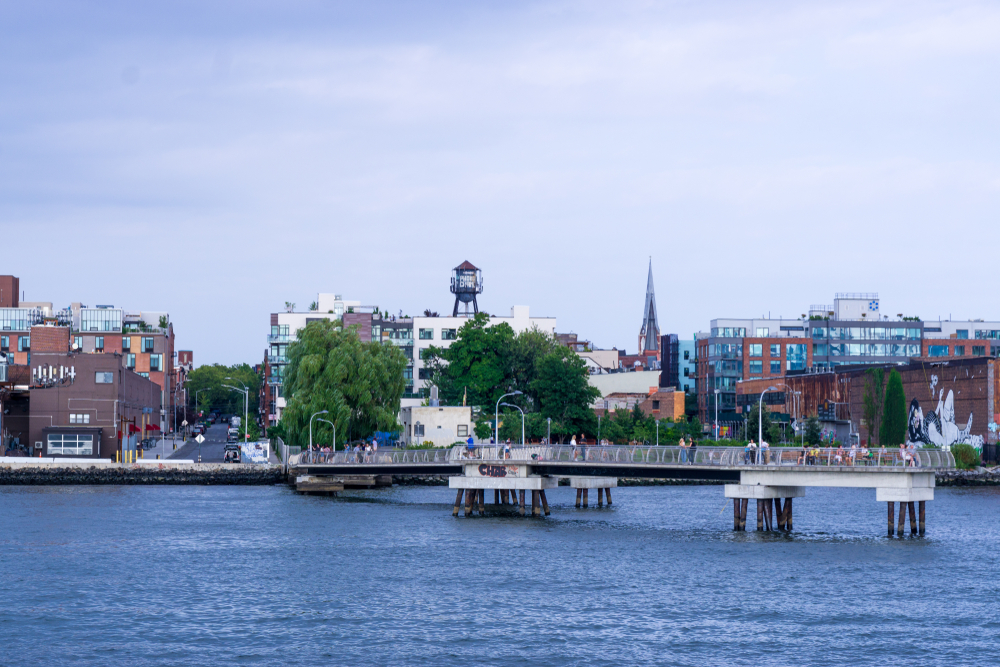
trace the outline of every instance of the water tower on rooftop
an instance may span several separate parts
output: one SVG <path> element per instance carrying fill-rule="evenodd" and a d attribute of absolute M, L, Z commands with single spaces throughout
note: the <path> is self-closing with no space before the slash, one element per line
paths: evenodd
<path fill-rule="evenodd" d="M 456 297 L 453 313 L 453 317 L 458 317 L 460 304 L 462 305 L 464 316 L 470 315 L 470 303 L 472 308 L 472 314 L 478 314 L 477 295 L 483 292 L 482 272 L 468 261 L 464 262 L 454 269 L 451 281 L 451 291 Z"/>

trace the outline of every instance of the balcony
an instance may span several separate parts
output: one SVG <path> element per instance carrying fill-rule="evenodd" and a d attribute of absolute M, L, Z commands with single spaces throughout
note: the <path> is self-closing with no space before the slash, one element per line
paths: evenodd
<path fill-rule="evenodd" d="M 276 335 L 272 334 L 268 336 L 268 343 L 286 343 L 294 341 L 295 337 L 291 335 L 287 334 L 280 334 Z"/>
<path fill-rule="evenodd" d="M 272 364 L 279 364 L 288 363 L 289 361 L 288 357 L 284 355 L 280 355 L 274 356 L 268 354 L 268 362 Z"/>

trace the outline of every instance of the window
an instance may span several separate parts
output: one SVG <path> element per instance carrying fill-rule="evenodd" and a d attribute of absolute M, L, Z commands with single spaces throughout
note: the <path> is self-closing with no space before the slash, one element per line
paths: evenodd
<path fill-rule="evenodd" d="M 972 346 L 972 356 L 986 356 L 986 346 Z"/>
<path fill-rule="evenodd" d="M 129 352 L 126 356 L 126 368 L 134 370 L 135 366 L 136 360 L 135 354 Z"/>
<path fill-rule="evenodd" d="M 150 363 L 150 371 L 158 372 L 163 370 L 162 361 L 162 354 L 151 354 L 149 359 Z"/>
<path fill-rule="evenodd" d="M 18 331 L 26 331 L 30 328 L 29 313 L 29 309 L 21 308 L 0 308 L 0 329 Z"/>
<path fill-rule="evenodd" d="M 93 454 L 93 435 L 61 434 L 50 434 L 47 436 L 48 442 L 48 454 L 53 455 L 65 455 L 88 456 Z"/>
<path fill-rule="evenodd" d="M 9 336 L 5 335 L 0 336 L 0 348 L 4 351 L 9 350 Z"/>
<path fill-rule="evenodd" d="M 683 371 L 683 376 L 686 377 L 690 377 L 690 369 L 686 367 L 685 367 Z"/>
<path fill-rule="evenodd" d="M 954 356 L 964 356 L 965 354 L 965 346 L 955 346 L 954 349 Z"/>
<path fill-rule="evenodd" d="M 434 333 L 433 329 L 429 328 L 419 328 L 419 340 L 434 340 Z"/>
<path fill-rule="evenodd" d="M 144 378 L 149 378 L 149 373 L 147 372 L 139 372 L 138 375 Z"/>
<path fill-rule="evenodd" d="M 70 424 L 90 424 L 90 413 L 85 413 L 83 414 L 70 414 Z"/>
<path fill-rule="evenodd" d="M 95 350 L 101 353 L 104 349 L 104 336 L 96 336 L 95 339 Z"/>
<path fill-rule="evenodd" d="M 958 339 L 965 340 L 969 338 L 969 331 L 966 329 L 957 329 L 956 332 L 956 338 Z"/>
<path fill-rule="evenodd" d="M 735 338 L 742 338 L 746 336 L 746 329 L 742 327 L 717 327 L 712 329 L 712 337 Z"/>
<path fill-rule="evenodd" d="M 469 433 L 468 428 L 469 428 L 467 424 L 461 424 L 457 426 L 457 435 L 461 437 L 468 437 Z"/>
<path fill-rule="evenodd" d="M 381 325 L 372 325 L 372 332 L 371 336 L 372 342 L 381 342 Z"/>
<path fill-rule="evenodd" d="M 131 348 L 131 337 L 123 336 L 122 339 L 122 348 L 123 352 L 128 352 Z"/>
<path fill-rule="evenodd" d="M 806 344 L 786 344 L 786 369 L 792 371 L 805 370 L 807 359 Z"/>
<path fill-rule="evenodd" d="M 689 350 L 685 350 L 683 353 L 683 359 L 685 360 L 689 360 L 690 357 L 689 356 L 690 351 Z"/>
<path fill-rule="evenodd" d="M 975 339 L 1000 339 L 1000 330 L 975 330 Z"/>
<path fill-rule="evenodd" d="M 829 348 L 828 344 L 813 344 L 813 356 L 829 356 Z"/>
<path fill-rule="evenodd" d="M 74 349 L 78 350 L 82 350 L 83 344 L 83 336 L 75 336 L 73 342 Z"/>
<path fill-rule="evenodd" d="M 432 373 L 431 369 L 425 368 L 419 368 L 418 371 L 418 379 L 424 380 L 428 380 L 432 378 Z"/>
<path fill-rule="evenodd" d="M 30 336 L 20 336 L 18 339 L 18 351 L 30 351 Z"/>
<path fill-rule="evenodd" d="M 420 352 L 420 359 L 425 360 L 429 359 L 430 357 L 431 350 L 429 349 L 421 349 Z"/>
<path fill-rule="evenodd" d="M 457 339 L 457 329 L 442 329 L 442 340 L 453 340 Z"/>
<path fill-rule="evenodd" d="M 424 429 L 424 425 L 420 423 L 413 424 L 413 431 L 414 437 L 423 437 L 425 433 Z"/>
<path fill-rule="evenodd" d="M 773 375 L 781 375 L 781 363 L 780 359 L 776 360 L 770 360 L 770 373 Z"/>
<path fill-rule="evenodd" d="M 95 372 L 95 383 L 100 384 L 112 384 L 114 381 L 114 376 L 113 372 Z"/>
<path fill-rule="evenodd" d="M 652 403 L 652 410 L 659 410 L 660 408 L 660 401 L 658 400 L 653 400 Z"/>
<path fill-rule="evenodd" d="M 948 357 L 948 345 L 928 345 L 928 357 Z"/>
<path fill-rule="evenodd" d="M 412 380 L 413 378 L 413 371 L 412 367 L 408 367 L 403 369 L 403 378 L 407 380 Z"/>
<path fill-rule="evenodd" d="M 154 348 L 154 337 L 141 337 L 141 353 L 149 353 L 153 352 Z"/>
<path fill-rule="evenodd" d="M 759 357 L 763 356 L 763 344 L 750 344 L 748 353 L 750 357 Z"/>
<path fill-rule="evenodd" d="M 122 310 L 111 308 L 85 308 L 81 310 L 81 330 L 86 331 L 109 332 L 122 330 Z"/>
<path fill-rule="evenodd" d="M 763 338 L 768 337 L 769 333 L 769 328 L 765 327 L 757 327 L 756 330 L 756 337 Z"/>
<path fill-rule="evenodd" d="M 773 358 L 780 358 L 780 344 L 770 344 L 770 356 Z"/>
<path fill-rule="evenodd" d="M 763 363 L 761 360 L 749 361 L 749 372 L 751 376 L 757 375 L 761 375 L 763 372 Z"/>

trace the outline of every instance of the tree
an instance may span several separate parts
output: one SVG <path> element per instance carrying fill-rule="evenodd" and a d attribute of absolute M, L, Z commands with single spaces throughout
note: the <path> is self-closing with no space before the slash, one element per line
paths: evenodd
<path fill-rule="evenodd" d="M 780 429 L 778 439 L 774 439 L 772 429 L 773 421 L 769 410 L 765 407 L 760 413 L 763 419 L 763 427 L 762 432 L 758 426 L 760 406 L 754 406 L 747 415 L 747 429 L 746 436 L 748 440 L 751 439 L 757 440 L 761 431 L 765 439 L 771 442 L 777 442 L 780 438 Z"/>
<path fill-rule="evenodd" d="M 492 408 L 501 395 L 510 391 L 513 384 L 512 377 L 511 354 L 515 336 L 512 328 L 506 322 L 495 326 L 489 326 L 489 319 L 483 313 L 479 313 L 463 325 L 459 331 L 457 340 L 446 349 L 429 347 L 424 364 L 431 372 L 431 384 L 438 387 L 440 400 L 446 404 L 458 405 L 467 390 L 467 404 Z"/>
<path fill-rule="evenodd" d="M 367 437 L 377 431 L 398 431 L 397 415 L 405 383 L 403 374 L 407 359 L 398 348 L 388 343 L 361 342 L 354 327 L 344 331 L 339 322 L 322 319 L 308 324 L 298 335 L 298 340 L 290 345 L 288 351 L 289 362 L 284 385 L 288 403 L 281 418 L 289 445 L 308 446 L 310 417 L 323 409 L 329 411 L 323 417 L 336 425 L 338 442 Z M 332 436 L 330 424 L 313 420 L 313 443 L 329 440 Z"/>
<path fill-rule="evenodd" d="M 885 372 L 885 368 L 868 368 L 865 373 L 865 378 L 863 398 L 863 412 L 868 434 L 869 441 L 873 446 L 879 444 L 877 441 L 880 435 L 880 427 L 883 413 Z"/>
<path fill-rule="evenodd" d="M 241 392 L 237 392 L 224 386 L 228 385 L 242 388 L 243 384 L 249 388 L 248 415 L 254 416 L 258 414 L 259 390 L 262 379 L 249 364 L 241 364 L 230 366 L 216 364 L 201 366 L 189 373 L 185 385 L 192 408 L 206 414 L 212 411 L 242 416 L 244 412 L 244 398 Z"/>
<path fill-rule="evenodd" d="M 481 440 L 488 440 L 493 434 L 493 426 L 490 420 L 480 420 L 474 424 L 474 432 L 477 438 Z"/>
<path fill-rule="evenodd" d="M 805 426 L 804 440 L 809 444 L 813 446 L 817 446 L 820 444 L 822 436 L 822 431 L 820 422 L 817 416 L 813 415 L 807 419 Z"/>
<path fill-rule="evenodd" d="M 895 447 L 906 442 L 907 434 L 907 410 L 902 378 L 898 370 L 894 369 L 890 372 L 886 387 L 879 437 L 880 443 L 889 447 Z"/>
<path fill-rule="evenodd" d="M 559 346 L 537 360 L 534 374 L 535 378 L 529 386 L 536 398 L 540 413 L 543 418 L 550 418 L 559 423 L 561 434 L 582 432 L 594 433 L 596 429 L 596 416 L 591 406 L 594 400 L 600 397 L 600 391 L 589 384 L 589 372 L 583 359 L 566 347 Z"/>

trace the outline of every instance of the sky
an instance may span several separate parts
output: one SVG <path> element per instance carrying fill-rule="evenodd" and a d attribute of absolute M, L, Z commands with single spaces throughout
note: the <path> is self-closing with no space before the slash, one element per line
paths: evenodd
<path fill-rule="evenodd" d="M 651 260 L 661 329 L 688 338 L 716 317 L 799 316 L 812 304 L 830 304 L 835 292 L 879 292 L 884 313 L 1000 320 L 994 253 L 1000 239 L 1000 107 L 1000 4 L 983 2 L 661 2 L 645 1 L 467 2 L 253 2 L 16 2 L 0 0 L 0 236 L 7 246 L 0 272 L 19 276 L 25 299 L 170 312 L 180 349 L 193 349 L 197 364 L 262 361 L 270 315 L 290 300 L 303 309 L 323 291 L 399 314 L 451 311 L 450 270 L 467 259 L 484 271 L 481 309 L 502 315 L 518 304 L 601 347 L 635 350 Z"/>

